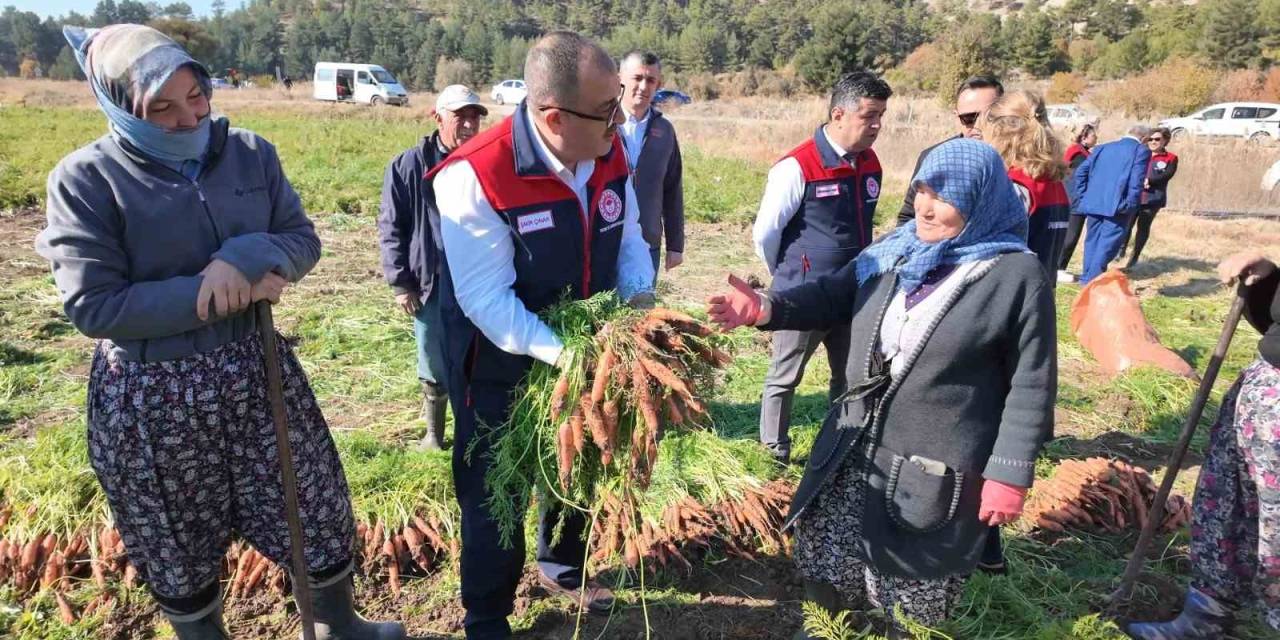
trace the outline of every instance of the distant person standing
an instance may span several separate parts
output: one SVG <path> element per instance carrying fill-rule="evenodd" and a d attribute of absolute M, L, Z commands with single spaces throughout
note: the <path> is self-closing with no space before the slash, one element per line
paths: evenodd
<path fill-rule="evenodd" d="M 440 257 L 442 250 L 439 215 L 432 183 L 422 177 L 451 153 L 478 133 L 481 120 L 488 113 L 477 95 L 464 85 L 452 85 L 444 89 L 437 98 L 434 116 L 438 130 L 396 157 L 386 168 L 378 220 L 379 242 L 384 276 L 394 292 L 397 306 L 413 318 L 417 357 L 417 372 L 423 395 L 422 417 L 427 428 L 419 444 L 422 449 L 435 450 L 443 448 L 446 410 L 448 399 L 437 279 L 440 275 Z"/>
<path fill-rule="evenodd" d="M 1071 190 L 1074 195 L 1077 213 L 1087 216 L 1084 263 L 1084 268 L 1080 278 L 1081 284 L 1086 284 L 1105 271 L 1118 254 L 1124 241 L 1129 219 L 1139 209 L 1147 165 L 1151 158 L 1151 153 L 1144 143 L 1151 130 L 1144 125 L 1136 124 L 1131 127 L 1125 137 L 1098 147 L 1080 166 L 1073 177 Z"/>
<path fill-rule="evenodd" d="M 813 137 L 791 151 L 770 170 L 753 231 L 755 250 L 773 277 L 772 290 L 783 290 L 816 280 L 847 265 L 871 242 L 873 214 L 880 194 L 881 166 L 872 147 L 881 129 L 881 120 L 892 92 L 888 84 L 868 71 L 847 73 L 832 88 L 827 123 L 817 128 Z M 809 360 L 820 343 L 826 348 L 830 373 L 829 400 L 834 400 L 845 388 L 845 370 L 850 340 L 848 323 L 826 329 L 777 331 L 773 334 L 772 359 L 765 379 L 760 418 L 760 439 L 778 461 L 789 464 L 791 443 L 788 433 L 792 400 Z"/>
<path fill-rule="evenodd" d="M 681 153 L 674 127 L 652 103 L 655 94 L 663 82 L 661 62 L 654 52 L 632 51 L 622 57 L 619 74 L 623 90 L 623 106 L 627 120 L 618 128 L 626 151 L 638 200 L 643 238 L 649 246 L 656 279 L 662 254 L 662 244 L 665 236 L 665 269 L 670 270 L 682 264 L 684 248 L 684 213 Z"/>
<path fill-rule="evenodd" d="M 1005 95 L 992 105 L 980 123 L 984 140 L 996 148 L 1005 162 L 1011 179 L 1029 214 L 1028 248 L 1039 257 L 1049 277 L 1053 277 L 1061 255 L 1069 208 L 1068 196 L 1063 181 L 1067 173 L 1067 165 L 1061 158 L 1060 143 L 1051 130 L 1044 102 L 1040 96 L 1024 91 L 1016 91 Z"/>
<path fill-rule="evenodd" d="M 1066 271 L 1084 229 L 1085 217 L 1076 213 L 1074 198 L 1071 203 L 1071 214 L 1068 218 L 1068 224 L 1058 268 L 1057 280 L 1060 284 L 1074 282 L 1075 277 Z M 1064 161 L 1068 164 L 1069 175 L 1073 175 L 1089 156 L 1098 139 L 1096 126 L 1092 124 L 1084 124 L 1076 135 L 1073 142 L 1064 153 Z"/>
<path fill-rule="evenodd" d="M 1176 173 L 1178 166 L 1178 156 L 1167 149 L 1171 134 L 1167 128 L 1160 127 L 1153 130 L 1147 140 L 1147 145 L 1152 155 L 1147 171 L 1142 197 L 1142 203 L 1135 218 L 1131 221 L 1129 234 L 1126 238 L 1126 247 L 1136 228 L 1133 251 L 1125 268 L 1133 267 L 1137 262 L 1150 234 L 1151 226 L 1157 213 L 1167 204 L 1167 193 L 1168 183 Z M 1122 248 L 1120 256 L 1125 256 L 1125 247 Z"/>
<path fill-rule="evenodd" d="M 990 75 L 975 75 L 965 80 L 957 89 L 954 113 L 956 117 L 957 133 L 946 140 L 961 138 L 981 139 L 983 135 L 978 126 L 979 120 L 991 105 L 1004 94 L 1004 87 L 998 78 Z M 898 215 L 898 224 L 901 225 L 913 219 L 915 215 L 914 202 L 916 186 L 913 180 L 907 188 L 903 204 Z M 940 144 L 924 149 L 919 155 L 912 175 L 918 172 L 927 155 Z"/>

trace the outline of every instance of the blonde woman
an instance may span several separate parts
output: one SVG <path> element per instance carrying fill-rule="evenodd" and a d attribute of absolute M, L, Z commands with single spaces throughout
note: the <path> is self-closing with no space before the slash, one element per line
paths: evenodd
<path fill-rule="evenodd" d="M 1028 248 L 1037 255 L 1049 274 L 1054 274 L 1062 254 L 1063 238 L 1067 228 L 1070 209 L 1068 194 L 1063 183 L 1068 171 L 1061 144 L 1050 128 L 1043 99 L 1038 95 L 1025 91 L 1008 92 L 994 103 L 979 123 L 984 140 L 993 146 L 1005 161 L 1009 176 L 1026 207 L 1029 217 Z"/>

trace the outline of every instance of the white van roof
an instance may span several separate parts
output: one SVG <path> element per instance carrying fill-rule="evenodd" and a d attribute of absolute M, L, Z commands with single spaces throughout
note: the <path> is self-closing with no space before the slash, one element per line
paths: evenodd
<path fill-rule="evenodd" d="M 379 65 L 374 64 L 360 63 L 330 62 L 316 62 L 316 68 L 325 67 L 343 67 L 368 70 L 375 69 L 385 69 Z"/>

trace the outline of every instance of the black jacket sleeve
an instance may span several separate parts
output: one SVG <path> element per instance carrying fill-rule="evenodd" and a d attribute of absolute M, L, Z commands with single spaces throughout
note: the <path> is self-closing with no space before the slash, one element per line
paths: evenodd
<path fill-rule="evenodd" d="M 410 247 L 414 217 L 409 185 L 400 174 L 400 164 L 403 157 L 398 157 L 389 164 L 385 172 L 377 223 L 382 266 L 385 279 L 397 293 L 417 293 L 418 286 L 410 267 Z"/>
<path fill-rule="evenodd" d="M 914 219 L 914 202 L 916 191 L 914 177 L 918 173 L 923 161 L 933 147 L 929 147 L 920 153 L 918 157 L 906 190 L 903 204 L 898 215 L 898 226 L 901 226 Z"/>
<path fill-rule="evenodd" d="M 1280 268 L 1277 268 L 1270 276 L 1253 284 L 1246 289 L 1246 305 L 1244 309 L 1244 315 L 1249 322 L 1259 333 L 1266 334 L 1277 319 L 1272 317 L 1272 308 L 1275 300 L 1280 293 Z"/>
<path fill-rule="evenodd" d="M 770 292 L 771 316 L 770 322 L 760 327 L 761 330 L 819 330 L 850 321 L 858 286 L 855 266 L 857 261 L 851 261 L 841 269 L 831 274 L 822 276 L 811 282 L 785 290 Z"/>

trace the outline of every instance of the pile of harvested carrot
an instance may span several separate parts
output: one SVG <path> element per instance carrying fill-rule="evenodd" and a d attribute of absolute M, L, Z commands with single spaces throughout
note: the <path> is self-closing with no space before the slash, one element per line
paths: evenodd
<path fill-rule="evenodd" d="M 1158 489 L 1146 471 L 1122 461 L 1096 457 L 1085 460 L 1063 460 L 1050 478 L 1036 481 L 1026 508 L 1027 520 L 1043 530 L 1062 532 L 1069 528 L 1093 532 L 1116 533 L 1145 527 L 1148 520 L 1148 509 Z M 1163 532 L 1175 531 L 1190 522 L 1191 510 L 1190 503 L 1178 494 L 1169 495 L 1159 530 Z"/>
<path fill-rule="evenodd" d="M 654 568 L 679 567 L 690 573 L 693 567 L 689 557 L 720 544 L 727 553 L 748 559 L 755 556 L 753 548 L 762 543 L 767 552 L 785 549 L 786 541 L 781 526 L 795 488 L 782 479 L 756 487 L 746 487 L 741 498 L 727 498 L 709 509 L 689 495 L 665 508 L 660 519 L 649 518 L 611 493 L 605 493 L 592 535 L 596 542 L 591 559 L 598 565 L 605 565 L 612 558 L 621 556 L 628 567 L 635 568 L 643 559 L 655 561 L 647 566 Z M 640 523 L 637 533 L 629 537 L 625 534 L 635 521 Z"/>
<path fill-rule="evenodd" d="M 20 596 L 52 592 L 58 604 L 60 616 L 65 623 L 72 624 L 79 616 L 64 594 L 87 579 L 104 591 L 86 605 L 83 615 L 90 615 L 98 608 L 110 605 L 115 598 L 104 590 L 109 580 L 118 580 L 128 587 L 136 586 L 138 582 L 137 570 L 128 560 L 120 535 L 112 528 L 105 525 L 90 535 L 79 534 L 63 538 L 51 533 L 33 536 L 28 540 L 0 538 L 0 585 L 11 584 Z M 0 532 L 8 520 L 8 510 L 0 512 Z"/>
<path fill-rule="evenodd" d="M 113 604 L 115 596 L 109 585 L 118 583 L 129 589 L 139 585 L 137 568 L 130 562 L 119 533 L 110 524 L 101 524 L 90 533 L 61 537 L 52 533 L 31 536 L 29 540 L 0 538 L 0 585 L 11 585 L 22 598 L 52 591 L 57 600 L 61 616 L 67 624 Z M 374 524 L 358 523 L 357 528 L 359 543 L 356 547 L 357 560 L 365 574 L 376 579 L 385 578 L 394 594 L 399 595 L 402 574 L 426 575 L 440 564 L 458 556 L 459 543 L 454 525 L 431 515 L 410 517 L 398 526 L 389 526 L 380 521 Z M 224 559 L 223 579 L 226 583 L 225 593 L 230 602 L 263 592 L 284 595 L 289 588 L 285 569 L 269 560 L 245 541 L 233 542 Z M 81 612 L 77 612 L 63 594 L 90 584 L 98 590 Z M 6 533 L 10 511 L 4 506 L 0 511 L 0 536 Z"/>

